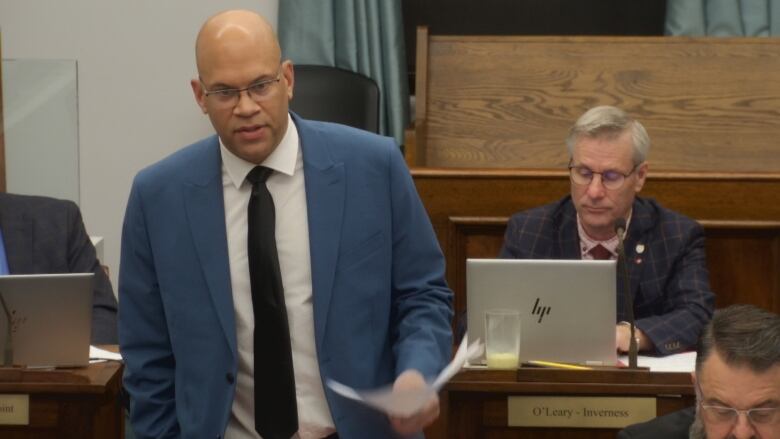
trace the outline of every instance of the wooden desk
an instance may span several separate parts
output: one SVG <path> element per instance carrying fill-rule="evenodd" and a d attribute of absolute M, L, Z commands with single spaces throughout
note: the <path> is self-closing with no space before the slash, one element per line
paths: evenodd
<path fill-rule="evenodd" d="M 522 369 L 515 371 L 500 371 L 481 369 L 464 370 L 457 375 L 446 386 L 441 396 L 441 415 L 437 423 L 426 431 L 428 439 L 471 439 L 475 438 L 496 439 L 527 437 L 558 438 L 614 438 L 619 429 L 607 428 L 573 428 L 509 427 L 507 419 L 507 398 L 511 396 L 562 396 L 579 397 L 586 396 L 647 397 L 656 398 L 656 412 L 660 416 L 695 404 L 695 395 L 690 373 L 652 373 L 648 371 L 608 370 L 579 371 L 546 369 Z"/>
<path fill-rule="evenodd" d="M 0 395 L 17 394 L 29 394 L 29 425 L 23 426 L 0 425 L 0 437 L 8 439 L 47 439 L 124 438 L 124 410 L 119 396 L 121 387 L 122 363 L 111 361 L 93 364 L 85 368 L 45 371 L 21 369 L 0 369 Z"/>

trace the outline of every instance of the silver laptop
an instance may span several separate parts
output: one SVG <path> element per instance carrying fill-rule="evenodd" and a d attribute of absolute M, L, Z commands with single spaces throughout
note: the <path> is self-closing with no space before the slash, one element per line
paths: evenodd
<path fill-rule="evenodd" d="M 591 365 L 615 365 L 617 361 L 615 342 L 616 304 L 616 261 L 563 260 L 467 259 L 467 297 L 468 335 L 470 340 L 480 339 L 484 341 L 485 324 L 484 317 L 486 309 L 505 308 L 519 310 L 521 319 L 520 361 L 536 360 L 577 363 Z"/>
<path fill-rule="evenodd" d="M 67 367 L 84 366 L 88 364 L 91 333 L 92 294 L 93 273 L 80 273 L 76 274 L 45 274 L 0 276 L 0 293 L 11 314 L 13 349 L 13 364 L 31 367 Z M 5 360 L 6 333 L 8 319 L 0 303 L 0 360 Z"/>

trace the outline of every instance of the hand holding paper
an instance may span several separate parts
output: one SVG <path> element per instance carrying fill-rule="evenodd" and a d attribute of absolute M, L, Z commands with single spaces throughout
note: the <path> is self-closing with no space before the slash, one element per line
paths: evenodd
<path fill-rule="evenodd" d="M 358 391 L 328 378 L 326 383 L 333 391 L 343 396 L 363 403 L 396 418 L 408 418 L 422 411 L 432 398 L 444 384 L 452 378 L 461 368 L 468 358 L 478 358 L 484 348 L 483 344 L 478 340 L 467 347 L 467 337 L 464 338 L 451 363 L 447 365 L 433 382 L 424 386 L 412 388 L 398 389 L 389 386 L 384 388 L 362 391 Z"/>
<path fill-rule="evenodd" d="M 390 416 L 390 422 L 395 431 L 404 436 L 410 435 L 423 430 L 427 426 L 434 422 L 438 418 L 440 410 L 439 399 L 437 393 L 422 392 L 428 395 L 428 400 L 423 402 L 422 408 L 412 415 L 407 417 L 399 416 Z M 419 390 L 425 390 L 428 386 L 422 374 L 415 369 L 409 369 L 400 374 L 395 381 L 392 390 L 392 394 L 397 395 L 402 395 L 415 394 Z"/>

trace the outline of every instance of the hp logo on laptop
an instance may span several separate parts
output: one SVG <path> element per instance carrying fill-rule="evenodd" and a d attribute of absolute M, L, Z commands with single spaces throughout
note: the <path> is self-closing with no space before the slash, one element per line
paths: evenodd
<path fill-rule="evenodd" d="M 551 306 L 539 306 L 540 298 L 537 297 L 532 310 L 532 315 L 538 315 L 538 323 L 541 323 L 545 315 L 549 315 L 551 310 Z"/>

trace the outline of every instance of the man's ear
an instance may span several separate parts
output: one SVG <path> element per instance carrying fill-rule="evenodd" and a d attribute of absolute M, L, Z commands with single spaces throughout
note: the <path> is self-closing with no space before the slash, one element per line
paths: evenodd
<path fill-rule="evenodd" d="M 197 103 L 201 109 L 204 114 L 207 114 L 206 99 L 205 91 L 201 82 L 199 79 L 191 79 L 191 86 Z"/>
<path fill-rule="evenodd" d="M 639 193 L 643 187 L 647 177 L 648 169 L 648 163 L 645 161 L 638 166 L 636 171 L 635 171 L 637 175 L 637 179 L 635 185 L 635 193 Z"/>
<path fill-rule="evenodd" d="M 288 100 L 291 100 L 293 97 L 294 83 L 294 69 L 292 61 L 286 59 L 282 64 L 281 72 L 283 79 L 285 83 L 285 87 Z"/>

